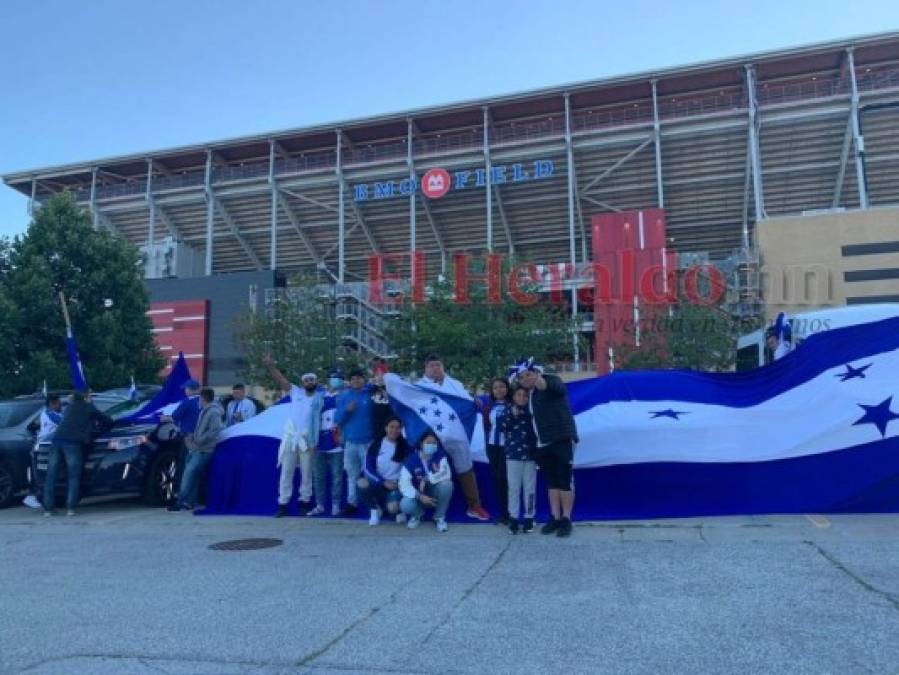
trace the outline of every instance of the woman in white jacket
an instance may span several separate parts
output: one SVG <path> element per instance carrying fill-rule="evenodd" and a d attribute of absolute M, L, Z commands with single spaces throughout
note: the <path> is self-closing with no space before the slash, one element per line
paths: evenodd
<path fill-rule="evenodd" d="M 417 527 L 425 510 L 433 507 L 436 527 L 439 532 L 447 532 L 446 514 L 453 492 L 452 476 L 446 452 L 441 448 L 436 435 L 429 431 L 422 436 L 415 450 L 407 456 L 400 474 L 399 487 L 402 497 L 400 508 L 408 517 L 407 526 L 411 530 Z"/>

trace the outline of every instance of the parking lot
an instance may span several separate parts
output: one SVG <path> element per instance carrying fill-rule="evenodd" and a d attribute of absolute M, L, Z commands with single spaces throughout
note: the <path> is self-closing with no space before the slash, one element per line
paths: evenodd
<path fill-rule="evenodd" d="M 364 521 L 191 516 L 147 509 L 132 500 L 84 505 L 77 518 L 46 518 L 20 507 L 0 511 L 0 555 L 3 585 L 0 618 L 0 671 L 14 673 L 246 673 L 326 672 L 453 673 L 562 672 L 621 673 L 704 672 L 891 673 L 899 670 L 899 515 L 745 517 L 642 522 L 579 524 L 570 541 L 535 534 L 512 536 L 494 525 L 456 525 L 440 536 L 429 522 L 413 532 L 393 523 L 370 529 Z M 284 542 L 272 548 L 244 551 L 211 550 L 210 544 L 246 538 L 275 538 Z"/>

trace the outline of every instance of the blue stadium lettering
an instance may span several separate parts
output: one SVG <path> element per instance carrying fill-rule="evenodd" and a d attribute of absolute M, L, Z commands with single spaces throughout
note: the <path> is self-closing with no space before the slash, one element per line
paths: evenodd
<path fill-rule="evenodd" d="M 417 181 L 411 178 L 408 178 L 401 181 L 399 185 L 399 190 L 402 196 L 407 196 L 411 194 L 416 191 L 417 185 Z"/>
<path fill-rule="evenodd" d="M 471 171 L 458 171 L 454 173 L 454 188 L 458 190 L 465 188 L 468 180 L 471 175 Z"/>
<path fill-rule="evenodd" d="M 486 169 L 476 169 L 475 174 L 476 178 L 475 185 L 479 187 L 482 187 L 486 185 Z"/>
<path fill-rule="evenodd" d="M 375 191 L 375 199 L 379 199 L 388 198 L 394 196 L 394 183 L 391 181 L 383 183 L 376 182 L 374 185 Z"/>
<path fill-rule="evenodd" d="M 369 190 L 367 184 L 358 184 L 354 186 L 355 197 L 355 201 L 366 201 L 369 197 Z"/>
<path fill-rule="evenodd" d="M 527 171 L 523 170 L 522 164 L 518 163 L 512 165 L 512 178 L 513 182 L 519 182 L 524 181 L 529 179 L 529 175 Z"/>
<path fill-rule="evenodd" d="M 550 178 L 553 174 L 554 166 L 552 160 L 536 160 L 534 163 L 534 179 Z"/>
<path fill-rule="evenodd" d="M 506 175 L 506 166 L 500 165 L 492 168 L 491 175 L 491 180 L 492 184 L 502 184 L 507 182 Z"/>

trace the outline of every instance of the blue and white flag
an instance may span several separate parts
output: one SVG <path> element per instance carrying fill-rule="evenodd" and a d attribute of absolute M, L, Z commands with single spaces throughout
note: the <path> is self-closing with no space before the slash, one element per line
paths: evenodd
<path fill-rule="evenodd" d="M 403 421 L 405 435 L 409 442 L 415 444 L 427 430 L 434 431 L 444 446 L 463 444 L 470 447 L 473 455 L 477 459 L 486 460 L 484 432 L 480 414 L 473 400 L 445 393 L 407 382 L 395 374 L 388 373 L 384 375 L 384 381 L 393 412 Z"/>
<path fill-rule="evenodd" d="M 138 392 L 133 375 L 132 375 L 130 379 L 131 380 L 130 385 L 129 393 L 129 397 L 131 401 L 137 400 L 138 396 Z"/>
<path fill-rule="evenodd" d="M 135 412 L 121 419 L 119 423 L 134 422 L 145 422 L 155 420 L 162 415 L 171 413 L 186 397 L 183 387 L 185 382 L 192 378 L 183 353 L 179 353 L 179 357 L 165 381 L 161 390 L 151 399 L 145 403 Z M 132 389 L 136 394 L 136 389 L 132 379 Z"/>
<path fill-rule="evenodd" d="M 81 360 L 77 349 L 77 345 L 74 336 L 70 327 L 67 327 L 66 340 L 66 344 L 70 373 L 74 390 L 84 391 L 88 389 L 88 385 L 85 377 Z"/>
<path fill-rule="evenodd" d="M 691 371 L 619 371 L 609 376 L 568 384 L 568 391 L 580 438 L 575 454 L 575 467 L 611 513 L 621 517 L 726 513 L 814 512 L 899 510 L 899 407 L 899 317 L 824 332 L 811 336 L 787 356 L 765 367 L 744 373 L 703 373 Z M 580 502 L 585 481 L 579 480 L 578 497 Z"/>

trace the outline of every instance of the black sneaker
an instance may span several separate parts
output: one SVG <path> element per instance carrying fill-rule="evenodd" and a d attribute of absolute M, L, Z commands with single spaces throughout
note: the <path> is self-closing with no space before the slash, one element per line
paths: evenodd
<path fill-rule="evenodd" d="M 514 535 L 517 535 L 519 531 L 519 524 L 517 520 L 509 520 L 508 526 L 510 533 Z"/>
<path fill-rule="evenodd" d="M 273 517 L 279 518 L 283 517 L 287 515 L 287 505 L 283 505 L 279 504 L 276 512 Z"/>
<path fill-rule="evenodd" d="M 526 518 L 522 520 L 521 526 L 524 533 L 530 533 L 534 531 L 534 520 L 531 518 Z"/>
<path fill-rule="evenodd" d="M 556 532 L 556 536 L 561 537 L 567 537 L 571 536 L 573 529 L 572 521 L 568 518 L 563 517 L 559 522 L 560 523 Z"/>
<path fill-rule="evenodd" d="M 508 526 L 511 524 L 512 520 L 508 514 L 503 514 L 497 519 L 497 524 Z"/>
<path fill-rule="evenodd" d="M 561 521 L 555 519 L 551 517 L 547 523 L 542 526 L 541 530 L 541 534 L 547 535 L 555 533 L 560 527 Z"/>
<path fill-rule="evenodd" d="M 182 510 L 180 505 L 176 503 L 172 504 L 170 504 L 167 508 L 168 513 L 169 512 L 178 512 Z"/>
<path fill-rule="evenodd" d="M 313 507 L 311 501 L 299 501 L 298 506 L 299 516 L 305 516 L 309 514 Z"/>
<path fill-rule="evenodd" d="M 354 517 L 358 512 L 358 507 L 353 504 L 347 504 L 342 510 L 340 514 L 343 518 Z"/>

